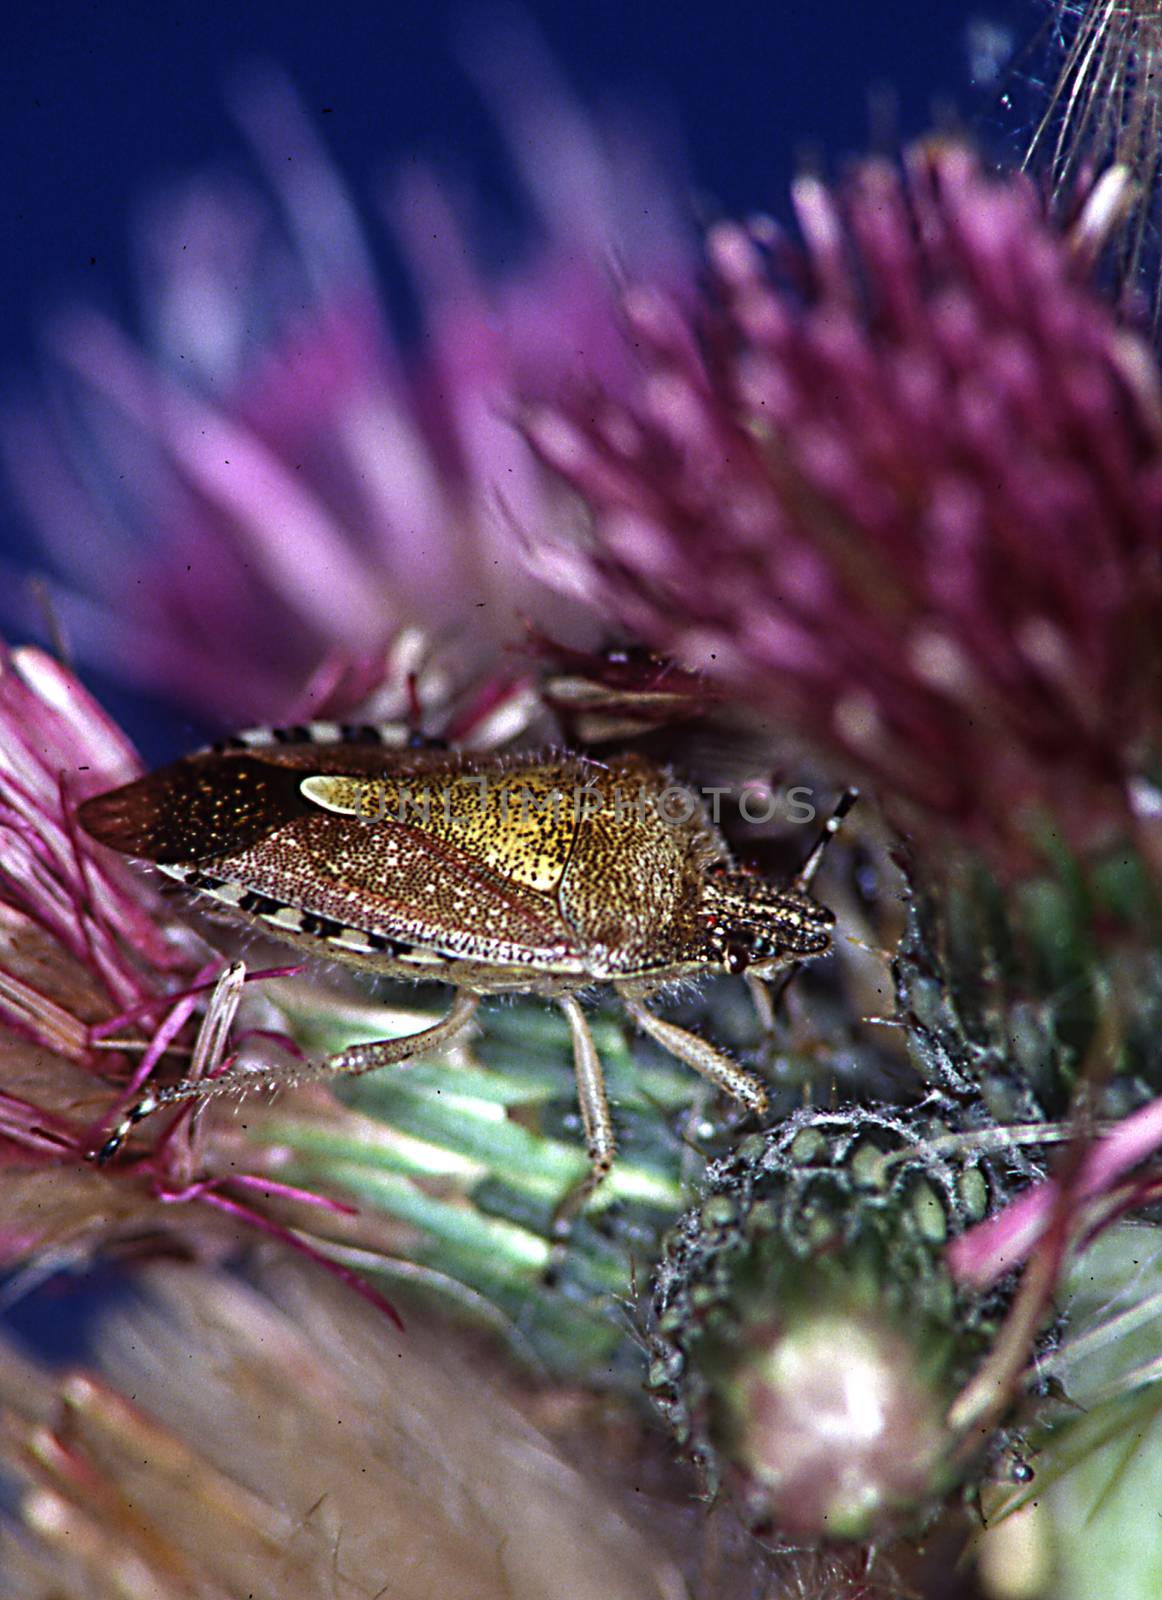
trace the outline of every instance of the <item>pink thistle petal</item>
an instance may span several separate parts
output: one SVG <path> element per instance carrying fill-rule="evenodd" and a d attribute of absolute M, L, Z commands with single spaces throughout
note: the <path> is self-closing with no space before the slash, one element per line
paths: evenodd
<path fill-rule="evenodd" d="M 0 970 L 0 1013 L 8 1026 L 70 1060 L 81 1062 L 88 1057 L 88 1031 L 78 1019 L 44 993 L 14 974 Z"/>
<path fill-rule="evenodd" d="M 57 346 L 66 364 L 157 443 L 213 513 L 230 519 L 274 595 L 308 626 L 329 634 L 339 633 L 342 619 L 358 640 L 381 626 L 363 571 L 345 531 L 294 476 L 292 465 L 283 461 L 236 417 L 230 417 L 152 371 L 107 324 L 87 318 L 63 330 Z"/>
<path fill-rule="evenodd" d="M 130 1009 L 93 1025 L 88 1031 L 91 1039 L 97 1040 L 114 1035 L 129 1025 L 140 1021 L 179 999 L 194 998 L 213 991 L 222 962 L 216 961 L 205 966 L 189 986 L 172 994 L 152 996 Z M 301 963 L 247 971 L 246 981 L 254 983 L 274 979 L 297 976 L 304 970 Z"/>
<path fill-rule="evenodd" d="M 194 1198 L 201 1204 L 218 1209 L 245 1222 L 250 1226 L 277 1239 L 323 1268 L 378 1309 L 403 1332 L 404 1324 L 395 1307 L 364 1278 L 311 1244 L 293 1229 L 285 1227 L 264 1215 L 205 1186 L 201 1186 L 197 1191 L 162 1197 L 178 1203 Z"/>
<path fill-rule="evenodd" d="M 230 1185 L 246 1189 L 252 1189 L 266 1197 L 279 1197 L 322 1209 L 337 1215 L 356 1216 L 360 1213 L 357 1207 L 331 1196 L 321 1195 L 294 1185 L 283 1183 L 255 1174 L 231 1175 Z"/>
<path fill-rule="evenodd" d="M 257 1207 L 219 1203 L 212 1185 L 236 1181 L 258 1200 L 290 1200 L 336 1216 L 352 1213 L 348 1205 L 259 1175 L 202 1176 L 235 1159 L 221 1149 L 229 1136 L 211 1125 L 194 1132 L 191 1104 L 147 1127 L 138 1152 L 100 1169 L 89 1158 L 100 1135 L 122 1116 L 167 1052 L 190 1053 L 189 1073 L 222 1071 L 231 1063 L 230 1035 L 238 1002 L 261 978 L 295 975 L 300 963 L 247 974 L 242 964 L 206 951 L 129 868 L 97 864 L 97 846 L 81 839 L 71 811 L 70 778 L 84 792 L 134 776 L 138 766 L 131 750 L 63 669 L 34 652 L 0 653 L 0 1027 L 5 1056 L 5 1083 L 0 1102 L 0 1265 L 55 1248 L 88 1254 L 116 1236 L 159 1237 L 159 1207 L 203 1200 L 179 1226 L 189 1244 L 221 1250 L 221 1224 L 208 1225 L 201 1212 L 260 1226 Z M 272 1039 L 293 1052 L 298 1047 L 275 1028 L 240 1028 L 239 1035 Z M 126 1082 L 120 1095 L 102 1081 L 107 1070 Z M 255 996 L 246 1022 L 270 1017 Z M 205 1015 L 195 1031 L 194 1016 L 205 1005 Z M 313 1253 L 300 1238 L 293 1247 Z"/>
<path fill-rule="evenodd" d="M 1026 1260 L 1050 1227 L 1062 1201 L 1061 1185 L 1052 1178 L 1026 1191 L 996 1215 L 967 1232 L 949 1246 L 948 1257 L 951 1270 L 958 1279 L 979 1288 L 986 1287 Z M 1112 1132 L 1099 1139 L 1083 1157 L 1076 1175 L 1068 1186 L 1067 1201 L 1075 1219 L 1083 1213 L 1085 1204 L 1109 1193 L 1118 1179 L 1155 1153 L 1162 1144 L 1162 1097 L 1126 1117 Z"/>
<path fill-rule="evenodd" d="M 56 1158 L 64 1154 L 73 1159 L 76 1154 L 77 1144 L 75 1130 L 65 1121 L 28 1102 L 0 1091 L 0 1138 L 37 1155 Z"/>

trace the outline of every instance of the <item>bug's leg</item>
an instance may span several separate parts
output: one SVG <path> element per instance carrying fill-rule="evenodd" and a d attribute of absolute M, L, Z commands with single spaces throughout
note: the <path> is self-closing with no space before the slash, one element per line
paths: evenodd
<path fill-rule="evenodd" d="M 428 736 L 423 731 L 424 710 L 419 688 L 419 673 L 414 670 L 407 674 L 406 686 L 408 707 L 407 713 L 408 747 L 412 749 L 449 749 L 448 741 L 441 737 Z"/>
<path fill-rule="evenodd" d="M 746 972 L 743 977 L 764 1037 L 769 1037 L 775 1032 L 775 1001 L 766 983 L 753 972 Z"/>
<path fill-rule="evenodd" d="M 760 1024 L 759 1061 L 765 1071 L 772 1071 L 778 1052 L 777 1023 L 779 1010 L 786 992 L 801 969 L 802 963 L 796 962 L 781 968 L 768 980 L 752 972 L 745 973 L 744 979 Z"/>
<path fill-rule="evenodd" d="M 570 1025 L 579 1104 L 590 1165 L 590 1173 L 568 1191 L 555 1210 L 552 1225 L 553 1237 L 559 1240 L 567 1236 L 573 1220 L 610 1171 L 615 1156 L 615 1137 L 600 1058 L 580 1004 L 572 994 L 558 997 L 558 1002 Z"/>
<path fill-rule="evenodd" d="M 802 967 L 803 962 L 793 962 L 779 969 L 769 980 L 753 972 L 745 973 L 744 979 L 766 1041 L 771 1040 L 776 1030 L 777 1015 L 784 995 Z"/>
<path fill-rule="evenodd" d="M 728 1056 L 698 1036 L 653 1014 L 644 1003 L 619 991 L 626 1011 L 640 1029 L 651 1037 L 671 1054 L 686 1063 L 757 1115 L 764 1114 L 768 1105 L 767 1091 L 761 1080 L 741 1067 Z"/>
<path fill-rule="evenodd" d="M 115 1155 L 134 1126 L 158 1109 L 188 1101 L 202 1101 L 228 1094 L 241 1094 L 263 1089 L 272 1090 L 339 1075 L 357 1075 L 407 1060 L 414 1056 L 450 1043 L 470 1021 L 479 1003 L 478 995 L 460 990 L 445 1017 L 414 1034 L 352 1046 L 318 1063 L 297 1063 L 281 1069 L 231 1071 L 213 1079 L 189 1079 L 147 1091 L 128 1111 L 90 1158 L 102 1165 Z"/>

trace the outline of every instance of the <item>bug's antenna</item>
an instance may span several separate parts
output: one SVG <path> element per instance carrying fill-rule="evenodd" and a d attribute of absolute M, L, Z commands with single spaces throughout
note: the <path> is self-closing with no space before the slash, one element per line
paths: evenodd
<path fill-rule="evenodd" d="M 407 674 L 406 683 L 407 707 L 406 721 L 409 734 L 409 744 L 419 746 L 424 742 L 422 729 L 423 721 L 423 708 L 418 687 L 418 673 L 413 669 Z"/>
<path fill-rule="evenodd" d="M 859 789 L 850 786 L 841 795 L 819 838 L 793 882 L 793 888 L 800 893 L 806 893 L 822 861 L 826 848 L 859 797 Z"/>

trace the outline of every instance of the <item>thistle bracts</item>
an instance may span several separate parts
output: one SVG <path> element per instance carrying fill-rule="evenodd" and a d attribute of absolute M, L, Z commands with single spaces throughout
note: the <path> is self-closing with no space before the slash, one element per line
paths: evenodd
<path fill-rule="evenodd" d="M 282 1176 L 351 1201 L 361 1213 L 358 1226 L 333 1229 L 332 1253 L 410 1294 L 434 1300 L 445 1313 L 500 1334 L 524 1361 L 634 1391 L 641 1379 L 637 1353 L 626 1340 L 623 1301 L 637 1263 L 646 1264 L 683 1205 L 683 1177 L 699 1169 L 698 1157 L 683 1141 L 697 1087 L 686 1068 L 653 1051 L 646 1065 L 636 1059 L 614 1009 L 591 1020 L 617 1116 L 620 1151 L 612 1172 L 562 1244 L 553 1232 L 556 1214 L 587 1173 L 565 1020 L 536 999 L 486 1005 L 475 1037 L 449 1054 L 416 1059 L 400 1069 L 335 1084 L 342 1104 L 278 1103 L 248 1111 L 248 1142 L 266 1151 Z M 316 1056 L 361 1040 L 414 1030 L 438 1012 L 417 1007 L 424 991 L 399 991 L 396 1005 L 320 1004 L 317 992 L 291 982 L 270 986 L 296 1036 Z"/>
<path fill-rule="evenodd" d="M 711 1166 L 703 1198 L 670 1235 L 655 1284 L 649 1384 L 679 1443 L 700 1469 L 708 1494 L 729 1488 L 755 1526 L 784 1538 L 866 1540 L 918 1523 L 987 1451 L 987 1443 L 968 1456 L 946 1417 L 959 1390 L 987 1354 L 1007 1304 L 1004 1288 L 983 1294 L 957 1288 L 943 1257 L 948 1240 L 985 1215 L 997 1196 L 991 1163 L 957 1147 L 951 1105 L 934 1100 L 919 1110 L 802 1111 L 777 1128 L 746 1138 L 735 1154 Z"/>
<path fill-rule="evenodd" d="M 908 922 L 892 963 L 899 1019 L 905 1023 L 909 1058 L 924 1083 L 960 1099 L 979 1122 L 999 1127 L 1067 1120 L 1082 1103 L 1088 1116 L 1107 1119 L 1125 1116 L 1162 1091 L 1162 913 L 1149 864 L 1129 846 L 1087 865 L 1057 840 L 1043 870 L 1020 881 L 1004 884 L 979 857 L 965 852 L 947 861 L 936 880 L 909 861 Z"/>

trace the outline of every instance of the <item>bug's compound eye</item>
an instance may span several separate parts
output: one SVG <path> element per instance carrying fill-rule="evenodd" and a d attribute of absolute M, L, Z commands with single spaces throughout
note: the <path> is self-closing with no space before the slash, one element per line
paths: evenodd
<path fill-rule="evenodd" d="M 743 945 L 732 943 L 727 945 L 723 955 L 723 965 L 728 974 L 737 975 L 743 973 L 749 966 L 751 962 L 750 952 Z"/>

